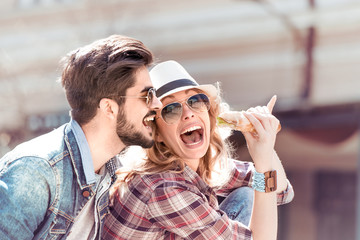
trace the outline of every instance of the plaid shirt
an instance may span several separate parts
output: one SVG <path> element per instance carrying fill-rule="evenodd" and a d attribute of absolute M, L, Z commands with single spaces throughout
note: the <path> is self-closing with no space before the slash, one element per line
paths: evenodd
<path fill-rule="evenodd" d="M 217 189 L 213 189 L 200 178 L 198 174 L 186 166 L 183 172 L 179 173 L 166 172 L 162 173 L 147 175 L 137 175 L 129 182 L 125 189 L 120 190 L 115 194 L 114 203 L 110 210 L 110 214 L 106 218 L 102 239 L 154 239 L 158 240 L 163 239 L 215 239 L 219 240 L 240 239 L 251 239 L 251 232 L 249 228 L 239 222 L 229 219 L 227 215 L 219 209 L 218 203 L 216 195 L 226 196 L 234 189 L 244 186 L 251 186 L 251 180 L 253 163 L 235 161 L 234 167 L 231 172 L 231 176 L 228 182 L 224 186 Z M 278 204 L 283 204 L 291 201 L 294 195 L 290 183 L 286 191 L 278 195 Z"/>

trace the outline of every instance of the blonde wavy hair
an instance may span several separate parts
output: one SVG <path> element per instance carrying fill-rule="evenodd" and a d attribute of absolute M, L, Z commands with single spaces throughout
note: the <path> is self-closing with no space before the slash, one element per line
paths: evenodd
<path fill-rule="evenodd" d="M 217 125 L 217 117 L 226 104 L 221 101 L 219 86 L 218 88 L 218 94 L 216 97 L 210 98 L 210 110 L 208 110 L 210 122 L 210 142 L 209 147 L 205 155 L 201 158 L 197 172 L 202 179 L 211 186 L 218 186 L 222 185 L 229 175 L 224 171 L 228 170 L 228 158 L 231 156 L 232 148 L 229 143 L 220 132 L 220 130 Z M 182 172 L 185 167 L 185 162 L 163 143 L 155 141 L 154 146 L 146 150 L 146 157 L 139 163 L 129 169 L 124 167 L 117 170 L 117 180 L 113 187 L 113 191 L 111 193 L 121 185 L 128 182 L 137 174 L 148 174 L 159 173 L 167 171 L 176 172 Z M 155 123 L 153 125 L 153 135 L 157 135 L 157 127 Z"/>

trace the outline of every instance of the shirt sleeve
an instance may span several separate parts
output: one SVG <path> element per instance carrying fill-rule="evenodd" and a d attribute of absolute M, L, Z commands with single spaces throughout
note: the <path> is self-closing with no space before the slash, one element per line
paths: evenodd
<path fill-rule="evenodd" d="M 230 169 L 229 177 L 227 181 L 222 185 L 219 187 L 214 187 L 214 189 L 217 195 L 221 196 L 226 197 L 234 190 L 240 187 L 245 187 L 243 186 L 251 187 L 251 181 L 252 173 L 254 168 L 253 163 L 249 162 L 245 162 L 231 159 L 230 158 L 228 163 L 231 170 Z"/>
<path fill-rule="evenodd" d="M 292 201 L 294 197 L 294 191 L 292 186 L 288 179 L 287 181 L 287 188 L 282 192 L 277 194 L 277 205 L 281 205 L 286 204 Z"/>
<path fill-rule="evenodd" d="M 206 196 L 192 191 L 183 186 L 174 184 L 173 186 L 167 187 L 158 187 L 153 193 L 151 198 L 148 203 L 149 220 L 154 224 L 158 224 L 160 228 L 166 229 L 169 232 L 186 239 L 215 239 L 219 240 L 238 239 L 251 239 L 251 230 L 239 222 L 230 220 L 225 213 L 218 209 L 217 204 L 215 207 L 211 206 Z"/>

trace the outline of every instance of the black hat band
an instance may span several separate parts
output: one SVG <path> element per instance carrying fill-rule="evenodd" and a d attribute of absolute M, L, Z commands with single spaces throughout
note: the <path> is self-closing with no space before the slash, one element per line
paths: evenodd
<path fill-rule="evenodd" d="M 178 79 L 180 80 L 175 80 L 168 83 L 164 85 L 158 89 L 156 91 L 156 96 L 159 98 L 163 95 L 172 90 L 178 88 L 188 86 L 200 86 L 193 81 L 188 79 Z"/>

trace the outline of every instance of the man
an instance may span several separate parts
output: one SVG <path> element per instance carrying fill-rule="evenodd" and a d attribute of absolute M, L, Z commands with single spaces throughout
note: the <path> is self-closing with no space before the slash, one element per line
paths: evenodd
<path fill-rule="evenodd" d="M 108 190 L 114 180 L 114 172 L 119 164 L 116 157 L 128 145 L 137 145 L 147 148 L 152 146 L 151 128 L 145 123 L 153 119 L 155 110 L 162 106 L 161 102 L 157 99 L 147 70 L 153 59 L 152 53 L 138 40 L 124 36 L 114 35 L 73 51 L 64 60 L 64 68 L 61 79 L 71 110 L 71 121 L 55 130 L 18 146 L 0 160 L 0 239 L 98 239 L 101 234 L 103 220 L 108 211 Z"/>

